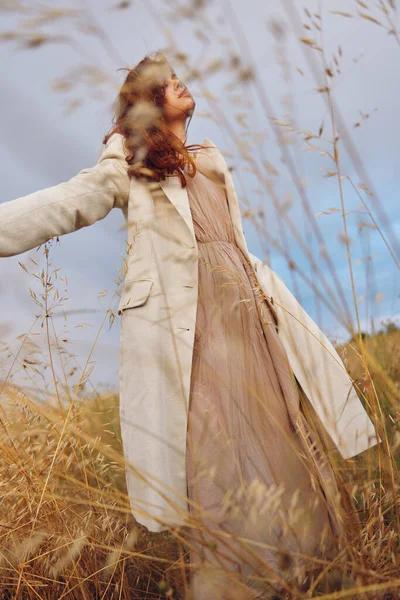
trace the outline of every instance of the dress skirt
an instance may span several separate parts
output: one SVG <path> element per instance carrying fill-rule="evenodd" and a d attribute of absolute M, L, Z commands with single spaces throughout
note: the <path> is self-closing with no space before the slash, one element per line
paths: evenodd
<path fill-rule="evenodd" d="M 190 531 L 191 561 L 197 565 L 192 572 L 193 599 L 233 598 L 233 582 L 228 583 L 229 573 L 244 581 L 255 595 L 237 597 L 255 597 L 265 584 L 252 576 L 266 578 L 274 572 L 284 578 L 293 575 L 295 571 L 315 566 L 313 558 L 334 556 L 342 524 L 337 510 L 338 492 L 333 470 L 300 408 L 299 389 L 278 334 L 279 325 L 258 284 L 253 269 L 236 243 L 225 187 L 198 169 L 193 178 L 185 172 L 190 207 L 199 251 L 198 278 L 198 302 L 193 357 L 187 439 L 186 465 L 189 512 L 192 523 Z M 229 533 L 241 539 L 230 539 Z M 222 585 L 224 592 L 218 591 L 218 585 Z"/>

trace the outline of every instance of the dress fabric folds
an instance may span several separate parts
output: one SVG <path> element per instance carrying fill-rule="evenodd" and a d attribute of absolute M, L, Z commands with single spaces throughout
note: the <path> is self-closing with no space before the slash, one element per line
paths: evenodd
<path fill-rule="evenodd" d="M 256 280 L 252 267 L 236 243 L 225 187 L 201 170 L 198 162 L 198 170 L 192 178 L 185 169 L 189 202 L 199 251 L 198 278 L 198 301 L 191 381 L 186 460 L 187 486 L 190 516 L 199 527 L 190 528 L 191 562 L 196 563 L 192 577 L 193 596 L 196 600 L 233 597 L 233 583 L 228 581 L 231 572 L 255 594 L 238 598 L 257 597 L 265 584 L 251 577 L 267 577 L 270 569 L 284 578 L 300 569 L 313 568 L 313 557 L 334 557 L 342 525 L 337 509 L 338 492 L 333 470 L 300 408 L 298 387 L 277 331 L 279 326 Z M 238 541 L 229 538 L 229 533 L 245 538 Z M 283 551 L 289 552 L 291 559 L 285 564 Z"/>

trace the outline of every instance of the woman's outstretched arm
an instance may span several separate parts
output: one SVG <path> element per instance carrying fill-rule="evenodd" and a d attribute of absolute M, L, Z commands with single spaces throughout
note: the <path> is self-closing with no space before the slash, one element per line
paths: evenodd
<path fill-rule="evenodd" d="M 84 169 L 68 181 L 4 203 L 0 205 L 0 257 L 17 255 L 44 243 L 54 236 L 61 236 L 92 224 L 102 219 L 115 207 L 121 208 L 128 203 L 130 183 L 123 145 L 123 136 L 115 133 L 107 142 L 97 163 L 94 167 Z"/>

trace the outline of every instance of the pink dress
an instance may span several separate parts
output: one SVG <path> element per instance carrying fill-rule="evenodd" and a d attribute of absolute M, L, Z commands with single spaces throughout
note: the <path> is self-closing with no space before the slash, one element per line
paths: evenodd
<path fill-rule="evenodd" d="M 199 252 L 198 276 L 199 287 L 190 397 L 186 467 L 189 505 L 191 519 L 210 531 L 202 536 L 191 531 L 189 538 L 197 546 L 191 552 L 191 561 L 224 568 L 238 574 L 256 594 L 264 588 L 247 578 L 251 575 L 266 576 L 269 567 L 283 575 L 314 565 L 306 558 L 334 555 L 342 522 L 337 516 L 337 487 L 332 469 L 321 448 L 312 456 L 309 443 L 317 442 L 299 407 L 299 390 L 277 331 L 276 322 L 258 286 L 251 266 L 236 243 L 225 188 L 198 170 L 193 179 L 186 173 L 187 189 Z M 195 600 L 213 600 L 216 588 L 210 588 L 210 571 L 203 580 L 202 569 L 194 570 L 192 582 Z M 289 571 L 281 568 L 279 550 L 302 553 L 298 556 L 293 555 Z M 222 532 L 232 533 L 260 543 L 246 547 L 246 543 L 231 541 Z M 220 563 L 213 549 L 216 543 L 224 558 Z M 222 583 L 225 577 L 221 574 L 216 578 Z"/>

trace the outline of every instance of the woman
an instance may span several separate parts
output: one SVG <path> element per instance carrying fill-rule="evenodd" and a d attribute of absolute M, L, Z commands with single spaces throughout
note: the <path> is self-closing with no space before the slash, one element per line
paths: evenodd
<path fill-rule="evenodd" d="M 123 447 L 127 462 L 126 477 L 132 512 L 138 521 L 155 532 L 179 524 L 190 545 L 193 562 L 207 559 L 208 563 L 244 577 L 257 593 L 263 588 L 248 579 L 249 574 L 268 575 L 270 567 L 284 578 L 298 569 L 312 568 L 312 558 L 334 556 L 342 529 L 336 480 L 323 448 L 330 435 L 345 458 L 372 446 L 374 430 L 333 347 L 296 302 L 281 280 L 248 251 L 241 224 L 240 211 L 229 170 L 221 154 L 207 137 L 201 145 L 185 146 L 187 124 L 195 109 L 194 99 L 162 55 L 148 56 L 129 72 L 119 95 L 117 118 L 96 166 L 81 171 L 69 181 L 0 205 L 0 257 L 22 253 L 50 239 L 95 223 L 116 207 L 123 209 L 128 224 L 128 248 L 124 284 L 117 312 L 121 316 L 120 383 L 120 410 Z M 212 591 L 202 579 L 200 568 L 193 580 L 194 598 L 211 598 L 224 579 L 216 575 Z M 301 410 L 308 389 L 320 419 L 313 428 Z M 224 534 L 235 533 L 261 545 L 230 540 Z M 284 552 L 294 552 L 289 571 L 281 560 Z M 308 368 L 312 356 L 318 361 L 320 379 Z M 336 400 L 330 404 L 328 385 L 334 382 Z M 327 348 L 334 361 L 326 361 L 322 348 Z M 209 540 L 215 540 L 223 558 L 216 552 Z M 300 317 L 287 320 L 297 311 Z"/>

